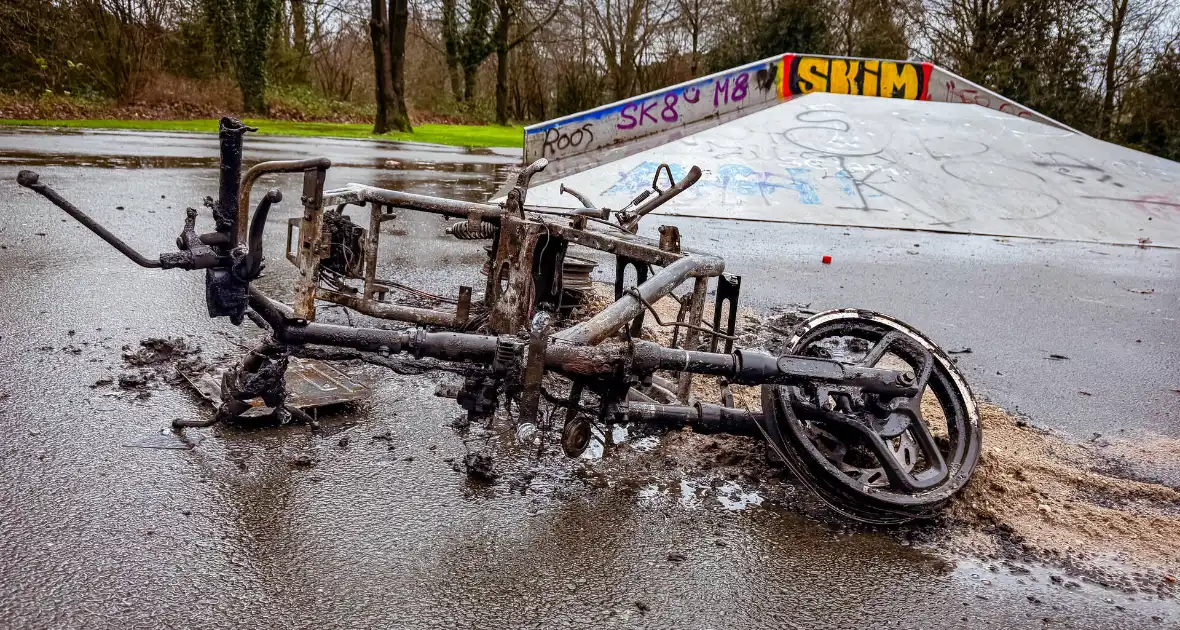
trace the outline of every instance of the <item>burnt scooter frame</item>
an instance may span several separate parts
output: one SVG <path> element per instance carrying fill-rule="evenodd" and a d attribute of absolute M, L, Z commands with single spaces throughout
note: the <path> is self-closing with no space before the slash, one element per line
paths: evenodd
<path fill-rule="evenodd" d="M 242 137 L 250 128 L 233 119 L 223 118 L 220 131 L 221 154 L 219 198 L 205 202 L 213 211 L 216 231 L 199 235 L 195 230 L 196 211 L 189 208 L 176 251 L 150 259 L 138 253 L 25 170 L 18 183 L 40 193 L 142 267 L 205 270 L 209 316 L 226 316 L 237 326 L 246 316 L 272 334 L 222 379 L 223 403 L 210 421 L 178 421 L 176 426 L 204 426 L 239 417 L 258 396 L 284 418 L 297 410 L 285 408 L 284 374 L 289 355 L 315 355 L 323 346 L 388 357 L 402 353 L 463 364 L 469 368 L 458 400 L 472 418 L 491 418 L 503 395 L 519 401 L 519 422 L 536 422 L 541 396 L 568 409 L 561 443 L 569 455 L 581 453 L 590 438 L 589 424 L 579 416 L 585 389 L 599 398 L 598 419 L 608 422 L 642 422 L 765 437 L 796 474 L 807 474 L 795 457 L 783 452 L 776 414 L 792 417 L 792 406 L 764 397 L 765 415 L 689 399 L 693 374 L 717 376 L 735 384 L 781 386 L 807 391 L 860 396 L 890 402 L 886 413 L 922 424 L 918 405 L 936 358 L 930 348 L 917 350 L 920 372 L 851 364 L 817 356 L 781 355 L 731 348 L 739 279 L 723 276 L 724 261 L 714 256 L 681 249 L 677 228 L 663 225 L 659 243 L 635 236 L 639 219 L 693 185 L 701 173 L 695 166 L 683 180 L 661 189 L 640 196 L 610 224 L 608 209 L 596 208 L 573 190 L 586 208 L 551 218 L 524 204 L 530 178 L 545 167 L 544 159 L 523 169 L 502 205 L 463 202 L 353 184 L 324 192 L 327 159 L 259 163 L 241 177 Z M 471 287 L 461 287 L 454 311 L 394 304 L 382 299 L 392 285 L 375 277 L 380 226 L 396 210 L 420 211 L 464 220 L 450 231 L 492 237 L 484 301 L 473 304 Z M 277 189 L 267 192 L 249 216 L 250 191 L 261 174 L 303 172 L 302 216 L 289 222 L 287 257 L 300 269 L 292 308 L 271 299 L 250 283 L 263 271 L 262 236 L 271 207 L 283 198 Z M 554 332 L 551 317 L 563 297 L 561 266 L 569 243 L 613 254 L 617 259 L 616 301 L 583 323 Z M 934 475 L 920 478 L 898 468 L 878 435 L 878 453 L 889 481 L 911 493 L 928 495 L 906 507 L 876 505 L 862 511 L 832 503 L 841 500 L 835 490 L 816 489 L 830 504 L 853 517 L 881 522 L 926 515 L 963 485 L 947 479 L 969 476 L 979 452 L 977 439 L 964 467 L 938 460 Z M 681 344 L 668 347 L 632 338 L 612 339 L 620 329 L 637 332 L 645 312 L 691 277 L 694 284 L 672 326 L 686 331 Z M 395 330 L 316 323 L 316 299 L 333 302 L 371 316 L 450 330 Z M 569 398 L 557 400 L 543 390 L 542 378 L 549 371 L 571 379 Z M 708 279 L 720 277 L 714 326 L 702 326 Z M 369 230 L 354 225 L 342 212 L 347 205 L 370 205 Z M 712 351 L 726 338 L 727 353 L 698 351 L 702 333 L 710 337 Z M 623 271 L 632 265 L 640 284 L 625 288 Z M 822 411 L 834 422 L 849 422 L 825 405 Z M 896 341 L 888 333 L 879 341 L 880 353 Z M 589 222 L 611 225 L 611 231 L 587 229 Z M 722 300 L 729 306 L 726 327 L 720 320 Z M 661 378 L 657 372 L 673 372 L 674 381 Z M 348 279 L 362 280 L 360 288 L 349 286 Z M 651 265 L 663 268 L 647 278 Z"/>

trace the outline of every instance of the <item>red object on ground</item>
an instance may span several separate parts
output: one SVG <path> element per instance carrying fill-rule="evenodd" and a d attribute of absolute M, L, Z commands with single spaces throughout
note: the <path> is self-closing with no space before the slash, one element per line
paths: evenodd
<path fill-rule="evenodd" d="M 832 258 L 830 255 L 826 255 L 822 257 L 822 263 L 825 264 L 831 264 L 832 260 Z"/>

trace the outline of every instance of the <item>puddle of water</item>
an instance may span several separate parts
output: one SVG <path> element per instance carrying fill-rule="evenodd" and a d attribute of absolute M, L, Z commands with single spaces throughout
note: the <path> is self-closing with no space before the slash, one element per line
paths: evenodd
<path fill-rule="evenodd" d="M 679 484 L 679 504 L 686 509 L 694 509 L 700 507 L 703 502 L 704 495 L 708 488 L 686 480 L 681 480 Z"/>
<path fill-rule="evenodd" d="M 655 436 L 645 436 L 631 440 L 631 447 L 636 450 L 642 452 L 649 452 L 657 448 L 660 442 L 659 438 Z"/>
<path fill-rule="evenodd" d="M 214 169 L 218 167 L 219 160 L 215 157 L 138 156 L 132 155 L 89 155 L 38 153 L 16 153 L 8 152 L 0 155 L 0 165 L 14 165 L 24 167 L 59 166 L 130 169 L 167 168 L 205 168 Z"/>
<path fill-rule="evenodd" d="M 756 492 L 752 491 L 747 491 L 742 488 L 734 481 L 728 481 L 717 489 L 717 500 L 727 511 L 739 511 L 754 507 L 760 507 L 763 502 L 762 496 Z"/>
<path fill-rule="evenodd" d="M 761 507 L 764 500 L 762 496 L 756 492 L 746 490 L 734 481 L 728 481 L 716 488 L 702 481 L 682 479 L 674 485 L 650 483 L 639 488 L 635 494 L 638 505 L 653 506 L 669 502 L 674 499 L 676 504 L 682 509 L 692 511 L 719 507 L 732 512 Z"/>

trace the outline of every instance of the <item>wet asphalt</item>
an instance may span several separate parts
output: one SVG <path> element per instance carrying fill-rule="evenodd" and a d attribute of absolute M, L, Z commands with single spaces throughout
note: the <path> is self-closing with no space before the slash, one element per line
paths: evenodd
<path fill-rule="evenodd" d="M 187 431 L 190 449 L 165 449 L 171 419 L 209 414 L 201 399 L 159 378 L 143 398 L 97 381 L 124 373 L 119 349 L 147 337 L 184 336 L 210 359 L 237 351 L 260 333 L 205 318 L 202 281 L 193 273 L 140 270 L 46 202 L 15 186 L 15 171 L 28 167 L 134 246 L 150 253 L 171 249 L 185 208 L 216 192 L 214 137 L 196 134 L 58 133 L 2 129 L 0 144 L 0 359 L 0 626 L 16 628 L 649 627 L 686 628 L 1177 627 L 1176 602 L 1108 589 L 1083 580 L 1068 590 L 1051 582 L 1052 567 L 1013 567 L 988 559 L 952 558 L 908 545 L 903 536 L 857 529 L 780 506 L 773 495 L 759 508 L 728 512 L 710 487 L 697 492 L 582 483 L 562 465 L 546 464 L 530 489 L 472 484 L 447 461 L 465 452 L 451 424 L 455 403 L 433 395 L 441 376 L 385 376 L 370 399 L 353 411 L 324 418 L 318 431 L 306 426 Z M 686 245 L 720 252 L 744 279 L 744 301 L 755 308 L 864 306 L 897 315 L 950 349 L 973 348 L 959 362 L 978 393 L 1079 438 L 1097 432 L 1179 435 L 1176 251 L 834 228 L 725 224 L 678 218 Z M 486 198 L 516 166 L 518 152 L 331 140 L 250 138 L 247 161 L 331 156 L 330 187 L 352 181 L 476 200 Z M 392 221 L 381 255 L 390 275 L 430 290 L 452 293 L 458 284 L 479 285 L 480 245 L 442 238 L 440 220 Z M 288 200 L 267 226 L 268 275 L 260 286 L 281 298 L 295 271 L 281 259 L 285 221 L 298 207 Z M 294 196 L 299 189 L 293 178 L 265 178 Z"/>

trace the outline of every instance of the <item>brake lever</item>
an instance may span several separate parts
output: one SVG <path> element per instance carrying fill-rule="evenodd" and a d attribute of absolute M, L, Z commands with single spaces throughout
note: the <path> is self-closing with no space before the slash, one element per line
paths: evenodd
<path fill-rule="evenodd" d="M 586 196 L 571 188 L 561 184 L 559 188 L 559 194 L 569 194 L 579 201 L 584 208 L 571 210 L 571 214 L 582 216 L 588 216 L 606 220 L 609 216 L 610 211 L 609 208 L 598 208 L 593 205 Z"/>
<path fill-rule="evenodd" d="M 662 190 L 655 188 L 658 192 L 656 197 L 638 207 L 634 211 L 619 213 L 619 225 L 625 230 L 632 233 L 637 232 L 639 221 L 646 215 L 689 188 L 699 180 L 702 174 L 701 169 L 694 165 L 685 176 L 679 182 L 675 182 L 669 188 Z M 663 164 L 656 170 L 656 177 L 653 181 L 653 188 L 657 185 L 659 173 L 666 169 L 671 182 L 671 171 L 667 165 Z"/>

